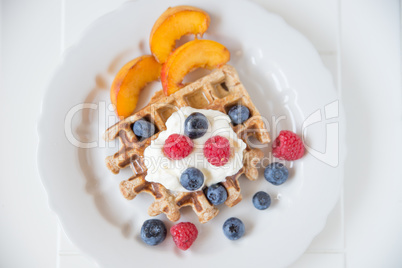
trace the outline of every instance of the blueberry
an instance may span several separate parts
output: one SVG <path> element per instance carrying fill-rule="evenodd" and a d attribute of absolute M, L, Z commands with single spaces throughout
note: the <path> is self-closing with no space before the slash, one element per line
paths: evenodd
<path fill-rule="evenodd" d="M 206 192 L 206 196 L 209 201 L 214 205 L 219 205 L 225 202 L 227 198 L 227 192 L 225 188 L 220 184 L 214 184 L 207 188 Z"/>
<path fill-rule="evenodd" d="M 143 224 L 141 230 L 141 238 L 146 244 L 154 246 L 159 244 L 165 240 L 167 234 L 167 230 L 165 225 L 161 220 L 155 219 L 149 219 L 151 220 L 146 220 Z"/>
<path fill-rule="evenodd" d="M 185 128 L 184 127 L 184 132 L 189 138 L 194 139 L 201 137 L 207 132 L 208 128 L 208 120 L 205 115 L 202 114 L 198 112 L 197 112 L 190 114 L 186 119 L 184 124 Z"/>
<path fill-rule="evenodd" d="M 266 180 L 274 185 L 280 185 L 284 183 L 287 179 L 289 174 L 288 170 L 283 164 L 278 162 L 274 162 L 267 166 L 264 172 L 264 176 Z"/>
<path fill-rule="evenodd" d="M 240 238 L 244 235 L 245 231 L 245 227 L 243 223 L 240 219 L 233 217 L 231 217 L 224 222 L 223 227 L 223 231 L 226 237 L 231 240 L 236 240 Z"/>
<path fill-rule="evenodd" d="M 198 169 L 193 167 L 190 167 L 185 170 L 182 174 L 180 178 L 180 182 L 182 186 L 186 189 L 190 191 L 193 191 L 198 189 L 201 188 L 204 182 L 204 176 L 202 172 Z"/>
<path fill-rule="evenodd" d="M 244 122 L 249 118 L 250 114 L 250 112 L 248 108 L 242 105 L 236 105 L 231 108 L 228 113 L 229 116 L 232 121 L 232 123 L 236 125 Z"/>
<path fill-rule="evenodd" d="M 133 124 L 133 130 L 134 134 L 140 138 L 144 138 L 142 139 L 148 138 L 155 134 L 155 128 L 154 124 L 143 119 L 140 119 Z"/>
<path fill-rule="evenodd" d="M 268 193 L 261 191 L 259 191 L 253 196 L 252 201 L 255 207 L 256 208 L 260 210 L 264 210 L 268 208 L 269 207 L 271 203 L 271 199 Z"/>

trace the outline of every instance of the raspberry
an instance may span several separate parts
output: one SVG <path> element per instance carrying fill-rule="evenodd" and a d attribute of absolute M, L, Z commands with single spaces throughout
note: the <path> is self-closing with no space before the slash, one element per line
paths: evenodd
<path fill-rule="evenodd" d="M 273 143 L 272 148 L 273 156 L 280 159 L 290 161 L 299 159 L 303 156 L 304 152 L 304 146 L 302 141 L 300 137 L 294 133 L 290 131 L 281 131 L 278 136 Z"/>
<path fill-rule="evenodd" d="M 179 160 L 184 158 L 188 156 L 191 152 L 193 148 L 193 143 L 190 138 L 187 137 L 183 135 L 177 134 L 171 134 L 166 140 L 163 149 L 164 154 L 170 159 L 175 160 Z"/>
<path fill-rule="evenodd" d="M 209 163 L 215 166 L 222 166 L 224 165 L 228 162 L 230 154 L 230 144 L 228 139 L 224 137 L 220 136 L 213 136 L 206 141 L 204 145 L 204 155 Z"/>
<path fill-rule="evenodd" d="M 171 227 L 170 232 L 177 247 L 182 250 L 187 250 L 193 243 L 196 239 L 198 235 L 198 231 L 196 227 L 193 223 L 189 222 L 181 222 Z"/>

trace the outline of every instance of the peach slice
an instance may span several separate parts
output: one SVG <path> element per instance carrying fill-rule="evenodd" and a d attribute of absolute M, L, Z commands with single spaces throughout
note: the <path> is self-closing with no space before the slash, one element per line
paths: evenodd
<path fill-rule="evenodd" d="M 115 106 L 115 111 L 120 118 L 124 118 L 132 114 L 136 107 L 141 90 L 149 83 L 153 81 L 158 80 L 160 76 L 161 64 L 158 63 L 152 55 L 145 55 L 136 58 L 125 64 L 119 71 L 115 77 L 111 87 L 110 94 L 111 101 Z"/>
<path fill-rule="evenodd" d="M 161 80 L 164 92 L 167 96 L 175 92 L 184 86 L 182 82 L 185 76 L 191 71 L 197 68 L 205 68 L 211 70 L 227 63 L 230 59 L 230 53 L 226 47 L 219 43 L 211 40 L 199 40 L 197 39 L 186 43 L 175 50 L 168 58 L 166 62 L 162 65 L 161 76 Z"/>
<path fill-rule="evenodd" d="M 160 63 L 164 63 L 171 52 L 174 50 L 176 41 L 180 39 L 183 36 L 189 34 L 200 35 L 202 36 L 208 28 L 210 23 L 210 17 L 204 10 L 190 6 L 177 6 L 168 8 L 157 20 L 154 25 L 151 32 L 149 41 L 150 47 L 152 53 Z"/>

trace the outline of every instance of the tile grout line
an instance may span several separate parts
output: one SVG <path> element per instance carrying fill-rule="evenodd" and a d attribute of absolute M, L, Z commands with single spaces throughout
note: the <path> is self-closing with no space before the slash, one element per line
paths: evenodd
<path fill-rule="evenodd" d="M 65 0 L 61 0 L 61 14 L 60 18 L 61 18 L 60 36 L 60 55 L 63 55 L 65 48 Z"/>
<path fill-rule="evenodd" d="M 62 250 L 64 251 L 60 251 L 58 255 L 61 256 L 81 256 L 81 253 L 77 251 L 71 250 Z"/>
<path fill-rule="evenodd" d="M 345 231 L 345 220 L 344 197 L 344 188 L 342 187 L 340 199 L 341 203 L 341 226 L 343 239 L 342 240 L 343 248 L 342 252 L 343 260 L 343 267 L 346 268 L 346 255 L 345 240 L 346 236 Z M 342 172 L 343 174 L 343 171 Z"/>
<path fill-rule="evenodd" d="M 64 50 L 65 34 L 65 0 L 60 0 L 60 50 L 60 58 L 62 59 L 63 54 Z M 61 264 L 60 251 L 61 253 L 61 238 L 62 232 L 59 220 L 58 222 L 57 233 L 57 254 L 56 259 L 57 263 L 55 267 L 60 268 Z"/>
<path fill-rule="evenodd" d="M 56 263 L 56 267 L 59 268 L 60 268 L 60 249 L 61 241 L 61 237 L 60 233 L 61 233 L 60 223 L 58 221 L 57 230 L 57 250 Z"/>
<path fill-rule="evenodd" d="M 402 3 L 400 0 L 399 3 L 399 34 L 400 48 L 402 52 Z M 399 66 L 401 72 L 402 70 L 402 53 L 400 53 L 400 57 L 399 62 L 400 62 Z M 402 76 L 400 76 L 400 82 L 402 86 Z M 402 122 L 402 113 L 401 116 L 401 124 Z"/>
<path fill-rule="evenodd" d="M 318 53 L 323 56 L 333 56 L 338 54 L 338 51 L 336 50 L 318 50 L 317 48 Z"/>
<path fill-rule="evenodd" d="M 338 87 L 338 93 L 341 104 L 343 99 L 342 96 L 342 91 L 343 87 L 342 80 L 342 0 L 338 0 L 338 29 L 337 48 L 338 52 L 337 57 L 338 64 L 337 68 L 338 73 L 337 77 Z M 344 192 L 345 188 L 344 183 L 344 167 L 341 167 L 341 174 L 343 182 L 341 191 L 340 195 L 341 209 L 341 219 L 342 239 L 343 253 L 342 251 L 343 259 L 343 267 L 345 268 L 347 267 L 346 260 L 346 248 L 345 215 L 345 207 Z"/>
<path fill-rule="evenodd" d="M 303 254 L 311 254 L 328 255 L 343 255 L 344 253 L 344 251 L 342 250 L 332 250 L 328 249 L 330 250 L 312 250 L 304 252 Z"/>
<path fill-rule="evenodd" d="M 3 53 L 1 52 L 2 50 L 2 31 L 3 33 L 2 29 L 3 27 L 1 26 L 2 24 L 3 23 L 1 18 L 0 17 L 0 89 L 2 88 L 3 82 L 3 72 L 2 55 Z M 0 16 L 2 16 L 4 2 L 0 1 Z"/>

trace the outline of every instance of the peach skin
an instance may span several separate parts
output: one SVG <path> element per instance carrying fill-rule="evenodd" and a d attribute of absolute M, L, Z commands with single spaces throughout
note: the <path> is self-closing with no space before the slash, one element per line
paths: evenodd
<path fill-rule="evenodd" d="M 179 47 L 169 56 L 166 62 L 162 65 L 161 76 L 161 81 L 165 95 L 169 95 L 175 92 L 184 86 L 182 82 L 184 78 L 188 73 L 197 68 L 205 68 L 211 70 L 227 63 L 230 59 L 230 53 L 226 47 L 219 43 L 211 40 L 197 40 L 190 41 Z"/>
<path fill-rule="evenodd" d="M 176 41 L 180 39 L 182 36 L 190 34 L 198 35 L 202 36 L 208 28 L 210 23 L 210 17 L 206 12 L 198 8 L 187 6 L 177 6 L 168 8 L 157 20 L 152 29 L 149 40 L 151 52 L 160 63 L 164 63 L 169 55 L 175 48 Z"/>
<path fill-rule="evenodd" d="M 115 77 L 111 87 L 110 94 L 111 101 L 115 106 L 116 113 L 120 118 L 124 118 L 132 114 L 136 107 L 141 90 L 150 82 L 158 80 L 160 76 L 161 64 L 158 63 L 152 55 L 144 55 L 132 60 L 124 65 L 119 71 Z"/>

